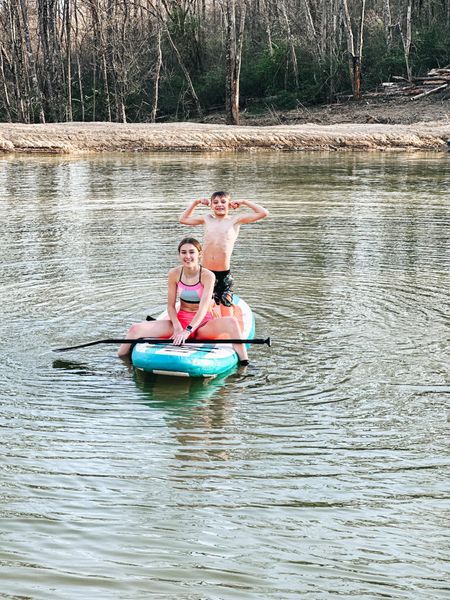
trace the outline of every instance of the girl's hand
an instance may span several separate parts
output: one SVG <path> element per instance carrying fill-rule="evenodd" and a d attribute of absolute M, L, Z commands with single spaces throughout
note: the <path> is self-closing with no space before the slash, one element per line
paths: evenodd
<path fill-rule="evenodd" d="M 185 330 L 181 330 L 181 332 L 174 333 L 173 338 L 173 344 L 176 345 L 182 345 L 191 334 L 191 332 Z"/>
<path fill-rule="evenodd" d="M 179 326 L 174 327 L 173 335 L 172 336 L 172 340 L 176 340 L 175 339 L 180 337 L 180 336 L 183 332 L 184 331 L 180 324 Z"/>

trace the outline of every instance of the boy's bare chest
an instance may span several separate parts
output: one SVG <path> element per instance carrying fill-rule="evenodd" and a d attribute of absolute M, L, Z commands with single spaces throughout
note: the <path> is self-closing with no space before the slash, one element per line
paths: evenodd
<path fill-rule="evenodd" d="M 238 229 L 235 224 L 231 219 L 218 220 L 212 218 L 207 221 L 206 226 L 206 234 L 209 236 L 219 237 L 223 239 L 235 239 L 238 233 Z"/>

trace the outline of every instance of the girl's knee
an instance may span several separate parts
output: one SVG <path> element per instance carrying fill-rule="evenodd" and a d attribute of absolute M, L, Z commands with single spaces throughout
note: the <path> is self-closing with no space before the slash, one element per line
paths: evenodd
<path fill-rule="evenodd" d="M 142 332 L 142 323 L 135 323 L 129 328 L 128 332 L 128 336 L 131 337 L 143 337 Z"/>
<path fill-rule="evenodd" d="M 233 316 L 224 316 L 226 317 L 222 317 L 223 322 L 227 324 L 228 325 L 237 323 L 237 319 Z"/>
<path fill-rule="evenodd" d="M 226 321 L 227 328 L 231 329 L 231 330 L 240 332 L 239 323 L 236 317 L 232 316 L 226 316 L 228 317 L 223 317 L 224 321 Z"/>

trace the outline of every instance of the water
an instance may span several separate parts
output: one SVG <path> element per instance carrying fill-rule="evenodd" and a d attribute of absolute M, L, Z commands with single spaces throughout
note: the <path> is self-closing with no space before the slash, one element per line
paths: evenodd
<path fill-rule="evenodd" d="M 111 599 L 170 598 L 187 600 L 375 598 L 434 599 L 449 598 L 449 402 L 450 390 L 448 336 L 450 265 L 449 155 L 361 155 L 260 153 L 244 154 L 4 158 L 0 161 L 2 389 L 0 479 L 0 598 Z M 273 347 L 252 347 L 250 368 L 225 378 L 202 382 L 143 378 L 115 357 L 115 347 L 103 345 L 57 356 L 51 348 L 122 335 L 132 321 L 156 314 L 164 307 L 166 272 L 177 261 L 176 246 L 183 235 L 194 232 L 176 222 L 187 202 L 221 188 L 230 189 L 236 197 L 257 200 L 271 211 L 268 220 L 243 227 L 232 260 L 238 293 L 255 308 L 258 336 L 272 335 Z"/>

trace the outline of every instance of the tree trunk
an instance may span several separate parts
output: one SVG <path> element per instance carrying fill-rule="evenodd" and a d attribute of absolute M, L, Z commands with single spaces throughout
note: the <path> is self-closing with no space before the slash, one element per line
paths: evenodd
<path fill-rule="evenodd" d="M 2 45 L 0 48 L 0 72 L 2 84 L 4 99 L 4 105 L 7 121 L 10 122 L 12 121 L 11 116 L 11 108 L 8 90 L 7 79 L 6 81 L 4 66 L 4 49 Z"/>
<path fill-rule="evenodd" d="M 72 98 L 72 64 L 71 66 L 72 57 L 71 46 L 72 42 L 71 29 L 71 4 L 70 0 L 65 0 L 64 6 L 65 22 L 66 48 L 66 95 L 67 93 L 66 102 L 66 117 L 69 122 L 73 121 Z"/>
<path fill-rule="evenodd" d="M 407 12 L 406 21 L 406 37 L 402 36 L 402 41 L 404 50 L 404 54 L 408 81 L 412 82 L 412 74 L 411 67 L 409 61 L 410 50 L 412 38 L 411 22 L 412 14 L 412 0 L 408 0 Z"/>
<path fill-rule="evenodd" d="M 269 55 L 272 57 L 274 53 L 274 47 L 272 39 L 272 21 L 270 17 L 269 10 L 269 4 L 268 0 L 263 0 L 264 4 L 263 12 L 263 16 L 268 45 Z"/>
<path fill-rule="evenodd" d="M 316 56 L 320 63 L 323 60 L 324 56 L 321 45 L 319 40 L 309 4 L 309 0 L 303 0 L 305 8 L 307 24 L 309 29 L 316 48 Z"/>
<path fill-rule="evenodd" d="M 236 0 L 226 0 L 225 5 L 223 8 L 226 27 L 226 88 L 225 92 L 226 102 L 226 123 L 232 125 L 239 125 L 239 111 L 240 89 L 239 84 L 242 55 L 243 38 L 244 34 L 246 9 L 245 4 L 242 3 L 239 18 L 239 25 L 236 21 Z"/>
<path fill-rule="evenodd" d="M 195 90 L 194 86 L 188 71 L 179 52 L 171 35 L 167 26 L 166 25 L 165 32 L 177 58 L 177 60 L 186 80 L 191 94 L 194 101 L 199 118 L 203 118 L 203 112 L 201 108 L 200 102 Z"/>
<path fill-rule="evenodd" d="M 51 121 L 55 121 L 55 110 L 57 103 L 54 96 L 53 85 L 55 78 L 53 58 L 53 46 L 51 36 L 51 32 L 52 7 L 49 0 L 38 0 L 37 5 L 37 11 L 39 23 L 39 38 L 43 60 L 43 99 L 45 107 L 45 111 Z"/>
<path fill-rule="evenodd" d="M 20 17 L 17 5 L 9 5 L 8 18 L 9 32 L 11 43 L 11 59 L 10 64 L 16 110 L 20 122 L 29 123 L 31 119 L 30 114 L 30 110 L 25 108 L 25 103 L 29 108 L 28 79 L 26 75 L 26 69 L 24 57 L 23 45 L 21 36 Z"/>
<path fill-rule="evenodd" d="M 347 39 L 347 46 L 349 57 L 349 62 L 350 74 L 354 98 L 358 100 L 361 98 L 361 65 L 363 41 L 363 35 L 365 15 L 365 6 L 366 0 L 362 0 L 360 23 L 356 49 L 355 46 L 352 25 L 347 0 L 341 0 L 343 9 L 344 21 L 345 28 Z"/>
<path fill-rule="evenodd" d="M 390 49 L 392 45 L 392 21 L 390 4 L 390 0 L 383 0 L 383 20 L 387 47 Z"/>
<path fill-rule="evenodd" d="M 154 71 L 152 77 L 152 100 L 150 116 L 150 122 L 155 123 L 158 109 L 159 91 L 160 76 L 162 64 L 162 57 L 161 36 L 161 32 L 160 25 L 158 22 L 156 58 L 156 62 L 154 66 Z"/>
<path fill-rule="evenodd" d="M 91 11 L 94 28 L 94 41 L 96 44 L 96 48 L 99 48 L 100 52 L 100 67 L 103 78 L 105 95 L 105 108 L 108 123 L 112 121 L 111 102 L 110 92 L 109 88 L 108 71 L 106 52 L 102 23 L 99 12 L 100 11 L 99 0 L 91 0 Z M 93 92 L 95 98 L 96 91 L 95 85 Z"/>
<path fill-rule="evenodd" d="M 288 40 L 290 50 L 292 67 L 293 71 L 294 79 L 295 90 L 299 90 L 299 76 L 298 65 L 294 40 L 292 35 L 290 23 L 286 7 L 285 2 L 286 1 L 282 0 L 281 5 L 282 12 L 286 25 L 287 40 Z"/>
<path fill-rule="evenodd" d="M 29 28 L 28 15 L 26 0 L 19 0 L 21 10 L 23 25 L 23 31 L 28 62 L 29 70 L 29 77 L 31 80 L 31 88 L 33 92 L 40 123 L 46 123 L 45 114 L 43 108 L 41 93 L 37 76 L 35 61 L 32 48 L 31 39 Z"/>

